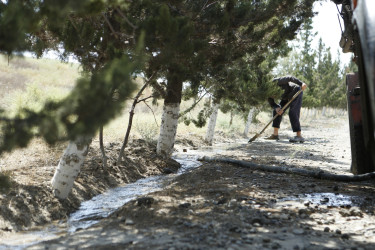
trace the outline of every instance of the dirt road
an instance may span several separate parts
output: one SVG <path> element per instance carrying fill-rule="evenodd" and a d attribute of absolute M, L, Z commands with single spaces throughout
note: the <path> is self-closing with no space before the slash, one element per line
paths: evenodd
<path fill-rule="evenodd" d="M 334 182 L 299 176 L 258 171 L 229 164 L 217 163 L 204 163 L 201 167 L 178 177 L 166 184 L 165 189 L 127 203 L 108 218 L 93 226 L 59 238 L 29 247 L 29 249 L 72 249 L 76 248 L 103 249 L 115 248 L 138 249 L 365 249 L 375 249 L 375 214 L 374 181 L 355 183 Z M 345 118 L 314 120 L 303 130 L 307 141 L 302 144 L 290 144 L 287 139 L 293 133 L 282 131 L 280 141 L 267 141 L 261 138 L 248 145 L 244 140 L 230 148 L 222 149 L 210 154 L 219 157 L 229 157 L 263 164 L 287 166 L 314 170 L 319 169 L 330 173 L 349 174 L 350 162 L 350 149 L 347 122 Z M 180 152 L 192 153 L 195 149 L 182 145 L 177 145 L 176 149 Z"/>

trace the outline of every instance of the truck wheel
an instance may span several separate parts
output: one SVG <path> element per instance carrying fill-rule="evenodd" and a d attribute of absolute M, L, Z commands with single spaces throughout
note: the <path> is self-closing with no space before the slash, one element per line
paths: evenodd
<path fill-rule="evenodd" d="M 349 125 L 350 133 L 351 149 L 352 157 L 351 172 L 354 174 L 361 174 L 369 172 L 370 167 L 369 162 L 367 158 L 363 133 L 362 117 L 361 108 L 361 98 L 359 90 L 360 90 L 359 86 L 358 73 L 351 73 L 346 75 L 348 109 Z"/>
<path fill-rule="evenodd" d="M 375 171 L 375 159 L 374 155 L 375 149 L 375 143 L 373 133 L 374 130 L 371 117 L 371 113 L 369 109 L 371 106 L 369 102 L 367 86 L 368 82 L 366 76 L 361 45 L 358 32 L 356 29 L 354 35 L 355 53 L 357 56 L 356 60 L 358 67 L 358 73 L 354 74 L 348 74 L 347 78 L 348 94 L 348 108 L 350 131 L 352 154 L 352 159 L 351 172 L 354 174 L 363 174 Z"/>

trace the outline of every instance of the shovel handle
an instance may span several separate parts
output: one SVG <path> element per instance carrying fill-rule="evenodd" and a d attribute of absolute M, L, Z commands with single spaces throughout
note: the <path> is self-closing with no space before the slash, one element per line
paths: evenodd
<path fill-rule="evenodd" d="M 292 98 L 289 102 L 288 100 L 288 103 L 284 105 L 284 107 L 280 110 L 284 111 L 294 99 L 296 99 L 298 96 L 303 90 L 301 88 Z"/>

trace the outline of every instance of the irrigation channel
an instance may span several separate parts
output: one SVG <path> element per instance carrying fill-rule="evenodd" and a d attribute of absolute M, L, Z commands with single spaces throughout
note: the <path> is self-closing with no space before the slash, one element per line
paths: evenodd
<path fill-rule="evenodd" d="M 197 160 L 200 156 L 218 153 L 226 148 L 228 145 L 223 146 L 204 148 L 200 150 L 190 151 L 194 153 L 182 153 L 174 154 L 173 158 L 181 164 L 180 169 L 174 174 L 154 176 L 138 180 L 138 181 L 119 187 L 111 189 L 104 193 L 96 196 L 90 200 L 83 202 L 78 210 L 70 215 L 69 219 L 65 222 L 56 224 L 52 224 L 45 226 L 41 229 L 20 232 L 6 239 L 2 239 L 0 245 L 0 250 L 7 249 L 23 249 L 43 241 L 54 239 L 67 234 L 83 229 L 87 228 L 105 218 L 122 206 L 128 202 L 135 199 L 140 196 L 163 189 L 163 186 L 177 176 L 185 173 L 199 167 L 202 163 Z"/>
<path fill-rule="evenodd" d="M 6 239 L 1 239 L 0 246 L 0 250 L 7 249 L 23 249 L 44 241 L 58 238 L 89 227 L 97 223 L 102 219 L 107 217 L 112 213 L 125 204 L 130 201 L 136 199 L 140 196 L 161 190 L 177 176 L 193 170 L 202 164 L 198 159 L 203 156 L 210 156 L 216 154 L 233 147 L 242 146 L 238 143 L 234 144 L 225 144 L 207 148 L 203 148 L 185 153 L 177 153 L 172 157 L 181 164 L 181 168 L 174 174 L 155 176 L 141 179 L 133 183 L 112 189 L 89 200 L 82 203 L 80 207 L 76 212 L 72 213 L 67 221 L 45 226 L 43 228 L 17 233 Z M 331 193 L 313 193 L 311 194 L 304 194 L 297 197 L 293 196 L 280 198 L 278 201 L 278 206 L 288 206 L 297 201 L 299 202 L 308 201 L 319 204 L 326 203 L 327 205 L 336 206 L 350 205 L 353 201 L 353 197 Z"/>

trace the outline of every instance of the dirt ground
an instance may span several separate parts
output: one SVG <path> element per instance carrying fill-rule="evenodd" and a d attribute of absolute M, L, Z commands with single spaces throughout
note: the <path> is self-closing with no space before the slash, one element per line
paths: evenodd
<path fill-rule="evenodd" d="M 115 164 L 121 147 L 121 143 L 110 143 L 106 145 L 106 154 L 108 158 L 108 167 L 103 169 L 101 154 L 96 140 L 92 142 L 88 155 L 79 175 L 76 180 L 73 189 L 66 200 L 59 200 L 53 196 L 50 182 L 66 144 L 62 144 L 52 148 L 37 140 L 30 145 L 29 149 L 17 150 L 11 154 L 3 156 L 0 160 L 0 167 L 11 175 L 12 183 L 12 189 L 0 192 L 0 237 L 5 237 L 9 233 L 25 230 L 54 221 L 67 219 L 69 214 L 77 210 L 82 202 L 91 198 L 109 189 L 126 183 L 130 183 L 144 177 L 161 174 L 166 171 L 174 173 L 181 165 L 172 159 L 164 159 L 156 154 L 155 146 L 143 140 L 133 141 L 126 150 L 126 156 L 120 165 Z"/>
<path fill-rule="evenodd" d="M 28 249 L 215 249 L 375 249 L 375 214 L 374 181 L 351 183 L 327 181 L 300 176 L 259 171 L 234 165 L 215 162 L 207 163 L 203 162 L 201 167 L 181 175 L 166 183 L 164 189 L 129 202 L 94 226 L 28 247 Z M 143 176 L 173 172 L 179 167 L 174 161 L 159 159 L 154 152 L 154 145 L 137 140 L 123 166 L 114 166 L 104 171 L 100 166 L 100 154 L 94 149 L 76 183 L 73 191 L 67 201 L 61 202 L 51 196 L 48 185 L 58 158 L 57 150 L 48 154 L 57 156 L 46 161 L 44 157 L 34 157 L 38 160 L 23 164 L 23 175 L 18 170 L 13 174 L 18 186 L 7 194 L 1 196 L 1 237 L 8 237 L 16 231 L 56 220 L 61 220 L 78 207 L 79 203 L 110 187 L 133 181 Z M 245 139 L 236 141 L 218 136 L 216 149 L 206 154 L 211 156 L 238 159 L 261 164 L 309 169 L 320 169 L 328 173 L 350 174 L 350 149 L 347 117 L 313 120 L 303 127 L 306 142 L 302 144 L 289 143 L 288 139 L 292 134 L 287 127 L 281 130 L 281 141 L 267 141 L 261 137 L 249 145 Z M 176 150 L 179 154 L 193 154 L 202 146 L 201 139 L 189 135 L 177 139 Z M 113 143 L 107 147 L 108 153 L 118 150 L 119 145 Z M 31 182 L 29 178 L 31 172 L 33 177 Z"/>

